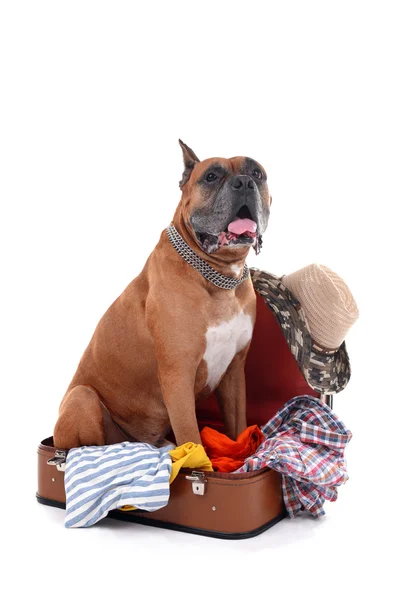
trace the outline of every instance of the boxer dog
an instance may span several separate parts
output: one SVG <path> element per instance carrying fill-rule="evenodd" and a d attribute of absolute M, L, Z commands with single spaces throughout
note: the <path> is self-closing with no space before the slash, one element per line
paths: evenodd
<path fill-rule="evenodd" d="M 245 279 L 245 260 L 252 246 L 258 254 L 268 221 L 271 202 L 265 169 L 257 162 L 247 157 L 199 159 L 189 147 L 179 140 L 183 152 L 184 170 L 180 185 L 182 195 L 173 218 L 175 246 L 165 228 L 141 272 L 114 302 L 100 320 L 61 403 L 54 434 L 54 443 L 57 448 L 68 449 L 85 445 L 104 445 L 128 440 L 161 445 L 171 427 L 178 445 L 188 442 L 201 443 L 195 405 L 215 391 L 227 435 L 233 439 L 246 428 L 246 396 L 244 367 L 256 317 L 256 297 L 250 275 Z M 232 282 L 232 289 L 225 289 L 204 276 L 204 264 L 220 274 L 219 280 Z"/>

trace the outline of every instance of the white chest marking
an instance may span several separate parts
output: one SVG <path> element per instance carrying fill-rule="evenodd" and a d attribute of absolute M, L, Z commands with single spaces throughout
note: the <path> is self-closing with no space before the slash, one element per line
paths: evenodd
<path fill-rule="evenodd" d="M 234 357 L 241 350 L 242 350 L 252 337 L 253 327 L 251 317 L 242 311 L 229 321 L 223 321 L 219 325 L 209 327 L 206 332 L 206 349 L 203 357 L 207 365 L 208 372 L 207 379 L 207 384 L 213 391 Z"/>
<path fill-rule="evenodd" d="M 242 270 L 242 266 L 239 264 L 232 264 L 231 267 L 231 269 L 236 277 L 238 278 L 240 275 Z"/>

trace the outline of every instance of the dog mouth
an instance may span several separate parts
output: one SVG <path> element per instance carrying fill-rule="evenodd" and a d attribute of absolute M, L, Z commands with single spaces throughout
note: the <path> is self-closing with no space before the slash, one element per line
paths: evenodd
<path fill-rule="evenodd" d="M 257 223 L 251 217 L 250 211 L 247 206 L 242 206 L 238 212 L 234 220 L 229 223 L 225 230 L 217 234 L 195 232 L 198 239 L 206 252 L 212 253 L 225 246 L 256 246 L 256 253 L 258 253 L 261 243 L 261 235 L 257 235 Z"/>

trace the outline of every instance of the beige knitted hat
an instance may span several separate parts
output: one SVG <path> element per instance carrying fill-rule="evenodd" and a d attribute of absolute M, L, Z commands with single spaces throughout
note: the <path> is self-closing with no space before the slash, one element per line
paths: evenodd
<path fill-rule="evenodd" d="M 348 287 L 341 277 L 327 267 L 319 264 L 312 264 L 281 278 L 283 284 L 290 290 L 300 303 L 304 311 L 309 329 L 313 339 L 318 344 L 327 349 L 336 349 L 340 347 L 351 327 L 358 318 L 359 312 L 355 301 Z"/>

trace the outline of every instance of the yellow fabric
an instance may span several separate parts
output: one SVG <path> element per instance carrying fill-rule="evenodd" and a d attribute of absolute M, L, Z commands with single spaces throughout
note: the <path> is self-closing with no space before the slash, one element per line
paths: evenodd
<path fill-rule="evenodd" d="M 173 482 L 182 467 L 189 468 L 199 469 L 207 471 L 214 471 L 210 460 L 206 454 L 204 447 L 200 444 L 196 444 L 191 442 L 188 442 L 170 451 L 172 462 L 172 468 L 170 478 L 170 484 Z"/>
<path fill-rule="evenodd" d="M 211 462 L 206 453 L 204 447 L 200 444 L 189 442 L 179 446 L 170 452 L 172 463 L 172 467 L 169 482 L 172 483 L 178 474 L 181 468 L 186 467 L 184 468 L 200 469 L 206 471 L 214 471 Z M 127 511 L 136 510 L 136 508 L 130 505 L 125 505 L 118 510 Z"/>

